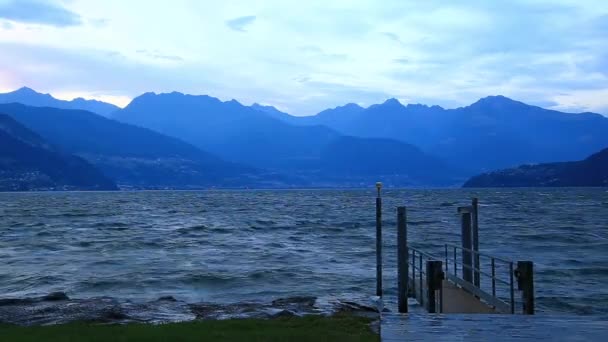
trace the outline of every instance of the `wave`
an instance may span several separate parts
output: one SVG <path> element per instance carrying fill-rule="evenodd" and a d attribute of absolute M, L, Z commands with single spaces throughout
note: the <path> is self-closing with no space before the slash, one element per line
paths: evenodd
<path fill-rule="evenodd" d="M 377 316 L 377 309 L 371 304 L 348 299 L 328 298 L 321 300 L 313 296 L 294 296 L 276 299 L 269 302 L 239 302 L 227 304 L 208 302 L 187 303 L 172 296 L 161 296 L 157 300 L 137 302 L 108 297 L 98 297 L 82 299 L 71 299 L 61 291 L 43 297 L 16 299 L 0 299 L 0 322 L 21 325 L 42 325 L 66 323 L 75 321 L 84 322 L 123 323 L 137 322 L 144 323 L 160 323 L 184 321 L 198 319 L 202 320 L 236 318 L 254 318 L 271 319 L 284 317 L 308 315 L 327 315 L 347 312 L 356 314 Z"/>

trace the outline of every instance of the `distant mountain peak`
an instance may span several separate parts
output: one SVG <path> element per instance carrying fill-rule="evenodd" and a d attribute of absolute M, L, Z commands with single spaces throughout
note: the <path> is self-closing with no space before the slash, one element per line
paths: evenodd
<path fill-rule="evenodd" d="M 386 106 L 396 106 L 403 107 L 403 105 L 400 101 L 395 98 L 389 98 L 381 105 Z"/>
<path fill-rule="evenodd" d="M 364 108 L 359 105 L 355 103 L 348 103 L 341 107 L 344 107 L 342 108 L 357 109 L 362 109 Z"/>
<path fill-rule="evenodd" d="M 36 94 L 40 94 L 31 88 L 24 86 L 14 91 L 15 92 L 25 93 Z"/>
<path fill-rule="evenodd" d="M 24 86 L 12 92 L 7 93 L 22 96 L 35 96 L 49 98 L 53 98 L 50 94 L 46 94 L 38 92 L 33 89 L 26 86 Z"/>
<path fill-rule="evenodd" d="M 485 105 L 523 105 L 524 103 L 512 99 L 502 95 L 491 95 L 493 96 L 488 96 L 480 99 L 476 102 L 471 105 L 471 106 L 480 105 L 478 104 Z"/>

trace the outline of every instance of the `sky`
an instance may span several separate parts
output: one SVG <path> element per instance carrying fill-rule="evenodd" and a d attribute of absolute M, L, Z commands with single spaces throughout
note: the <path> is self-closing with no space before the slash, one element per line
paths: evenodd
<path fill-rule="evenodd" d="M 133 98 L 145 92 L 179 92 L 210 95 L 225 100 L 235 99 L 245 104 L 257 102 L 297 115 L 312 115 L 324 109 L 352 102 L 366 106 L 395 97 L 403 103 L 420 103 L 451 108 L 467 105 L 482 97 L 500 94 L 538 106 L 572 112 L 591 111 L 608 115 L 608 0 L 493 0 L 447 1 L 363 0 L 267 0 L 202 1 L 198 0 L 0 0 L 0 93 L 26 86 L 65 99 L 77 97 L 92 98 L 124 106 Z"/>

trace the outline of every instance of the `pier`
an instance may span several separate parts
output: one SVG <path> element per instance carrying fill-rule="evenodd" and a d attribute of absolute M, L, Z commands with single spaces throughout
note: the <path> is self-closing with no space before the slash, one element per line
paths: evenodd
<path fill-rule="evenodd" d="M 413 247 L 407 233 L 407 208 L 403 206 L 395 207 L 396 227 L 383 227 L 382 216 L 381 182 L 377 184 L 378 195 L 376 199 L 377 275 L 376 293 L 378 297 L 380 309 L 380 332 L 382 341 L 398 341 L 407 337 L 412 338 L 410 321 L 420 319 L 420 315 L 432 316 L 437 315 L 481 315 L 474 318 L 463 320 L 463 329 L 470 322 L 478 321 L 483 316 L 488 316 L 490 321 L 498 315 L 534 315 L 534 266 L 532 261 L 524 260 L 511 260 L 479 252 L 479 201 L 474 197 L 469 205 L 458 207 L 454 214 L 459 216 L 461 236 L 461 245 L 444 244 L 442 253 L 436 250 L 428 251 Z M 397 298 L 383 295 L 382 282 L 382 229 L 397 229 Z M 416 309 L 410 313 L 410 307 L 415 305 Z"/>

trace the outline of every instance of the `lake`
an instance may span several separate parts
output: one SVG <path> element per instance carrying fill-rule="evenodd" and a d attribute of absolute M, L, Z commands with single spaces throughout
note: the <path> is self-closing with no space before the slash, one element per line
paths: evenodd
<path fill-rule="evenodd" d="M 53 323 L 76 319 L 101 317 L 107 320 L 166 321 L 199 318 L 218 318 L 277 313 L 285 309 L 318 312 L 368 305 L 375 291 L 375 189 L 364 190 L 172 191 L 104 192 L 0 193 L 0 320 L 26 324 Z M 394 190 L 383 191 L 384 207 L 384 282 L 386 294 L 396 294 L 396 205 L 408 206 L 408 231 L 410 244 L 443 255 L 443 243 L 459 243 L 460 229 L 456 208 L 470 203 L 472 196 L 480 200 L 480 251 L 515 260 L 534 260 L 537 309 L 539 314 L 608 316 L 608 191 L 604 189 L 486 189 Z M 57 292 L 64 292 L 71 301 L 41 300 L 43 296 Z"/>

